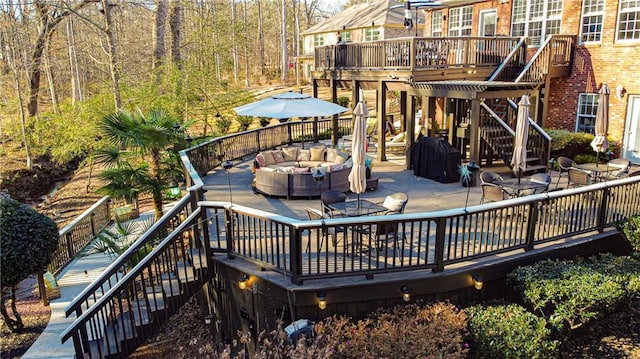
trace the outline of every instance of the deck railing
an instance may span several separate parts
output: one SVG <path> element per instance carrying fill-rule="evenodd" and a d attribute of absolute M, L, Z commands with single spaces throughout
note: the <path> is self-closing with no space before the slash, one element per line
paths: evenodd
<path fill-rule="evenodd" d="M 78 295 L 74 299 L 65 309 L 65 313 L 67 317 L 73 314 L 80 316 L 86 309 L 90 307 L 101 297 L 110 290 L 113 285 L 118 282 L 143 258 L 159 243 L 169 234 L 173 232 L 192 212 L 191 199 L 188 194 L 179 201 L 157 222 L 139 238 L 121 255 L 90 284 Z"/>
<path fill-rule="evenodd" d="M 519 42 L 520 38 L 501 37 L 412 37 L 410 38 L 400 38 L 368 42 L 359 42 L 334 45 L 315 48 L 315 69 L 320 70 L 360 68 L 358 69 L 398 69 L 413 70 L 463 66 L 494 66 L 500 64 L 511 52 Z"/>
<path fill-rule="evenodd" d="M 553 35 L 548 37 L 531 59 L 521 73 L 515 80 L 515 82 L 532 82 L 539 83 L 544 81 L 546 77 L 554 67 L 570 68 L 572 63 L 573 49 L 575 45 L 576 37 L 572 35 Z"/>
<path fill-rule="evenodd" d="M 110 205 L 111 201 L 109 197 L 105 196 L 71 222 L 62 228 L 59 232 L 60 239 L 57 248 L 52 257 L 52 260 L 48 267 L 49 271 L 56 275 L 63 269 L 73 260 L 77 253 L 81 250 L 103 229 L 112 221 Z"/>
<path fill-rule="evenodd" d="M 292 283 L 301 284 L 304 280 L 425 269 L 442 272 L 446 265 L 495 255 L 499 253 L 532 249 L 548 241 L 577 239 L 582 234 L 612 227 L 616 222 L 640 213 L 640 178 L 632 177 L 578 188 L 527 196 L 483 205 L 436 212 L 318 220 L 311 221 L 294 219 L 242 206 L 219 202 L 202 202 L 201 207 L 210 213 L 207 217 L 215 229 L 210 230 L 212 247 L 217 252 L 222 252 L 254 262 L 262 268 L 270 268 L 288 276 Z"/>

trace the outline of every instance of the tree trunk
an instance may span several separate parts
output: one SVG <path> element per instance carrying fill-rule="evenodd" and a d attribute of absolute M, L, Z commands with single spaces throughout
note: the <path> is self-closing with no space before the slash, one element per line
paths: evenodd
<path fill-rule="evenodd" d="M 182 6 L 178 0 L 174 4 L 170 17 L 170 26 L 171 30 L 172 40 L 171 54 L 173 63 L 176 68 L 181 71 L 183 67 L 182 63 L 181 48 L 181 39 L 182 17 Z"/>
<path fill-rule="evenodd" d="M 154 28 L 154 56 L 152 65 L 152 69 L 156 70 L 156 82 L 159 82 L 161 75 L 159 70 L 163 63 L 166 57 L 165 38 L 165 27 L 167 12 L 167 5 L 166 0 L 156 0 L 156 14 Z"/>
<path fill-rule="evenodd" d="M 12 313 L 16 319 L 15 320 L 9 316 L 6 309 L 6 305 L 4 293 L 2 293 L 0 302 L 0 312 L 5 323 L 9 328 L 11 332 L 16 333 L 21 331 L 24 327 L 21 317 L 17 311 L 16 300 L 16 295 L 17 287 L 13 285 L 10 289 L 10 299 L 11 303 Z"/>
<path fill-rule="evenodd" d="M 111 4 L 110 0 L 101 0 L 104 12 L 105 24 L 105 28 L 104 30 L 107 36 L 108 43 L 107 50 L 109 61 L 110 71 L 112 83 L 112 88 L 114 99 L 115 111 L 118 111 L 121 107 L 121 96 L 119 86 L 119 71 L 116 53 L 116 41 L 115 39 L 113 19 L 111 11 L 112 6 L 116 6 Z"/>
<path fill-rule="evenodd" d="M 287 20 L 286 15 L 286 0 L 281 0 L 282 7 L 281 8 L 281 48 L 282 52 L 281 57 L 282 55 L 281 64 L 282 67 L 281 80 L 284 85 L 288 82 L 288 57 L 286 23 Z"/>
<path fill-rule="evenodd" d="M 213 23 L 214 35 L 213 33 L 214 38 L 214 42 L 213 44 L 214 48 L 215 68 L 216 77 L 218 84 L 221 83 L 220 57 L 218 46 L 219 45 L 218 36 L 218 29 L 217 14 L 215 2 L 212 7 L 213 13 Z"/>
<path fill-rule="evenodd" d="M 232 29 L 232 41 L 233 63 L 233 67 L 234 83 L 237 83 L 239 78 L 238 69 L 239 64 L 238 53 L 238 46 L 236 36 L 236 23 L 237 25 L 236 16 L 236 11 L 235 0 L 231 0 L 231 7 L 232 17 L 231 21 Z"/>
<path fill-rule="evenodd" d="M 261 1 L 257 0 L 258 12 L 258 44 L 259 48 L 260 70 L 260 75 L 264 76 L 265 72 L 265 53 L 264 42 L 263 25 L 263 21 L 261 9 Z"/>
<path fill-rule="evenodd" d="M 74 106 L 78 102 L 83 100 L 80 78 L 80 74 L 77 57 L 75 43 L 75 36 L 73 28 L 73 23 L 72 19 L 67 19 L 66 26 L 67 37 L 68 47 L 68 53 L 70 65 L 71 85 L 72 98 L 71 96 L 72 106 Z"/>
<path fill-rule="evenodd" d="M 299 20 L 300 4 L 296 8 L 296 3 L 294 0 L 293 4 L 294 8 L 293 7 L 294 15 L 294 31 L 293 29 L 294 37 L 293 35 L 294 41 L 294 45 L 295 47 L 293 51 L 297 59 L 300 54 L 300 25 Z M 294 69 L 294 73 L 296 80 L 297 85 L 300 85 L 300 79 L 298 73 L 298 66 L 296 61 Z"/>
<path fill-rule="evenodd" d="M 51 99 L 53 108 L 55 114 L 60 114 L 58 102 L 56 89 L 55 87 L 54 76 L 50 61 L 49 60 L 49 50 L 50 36 L 45 45 L 45 51 L 43 55 L 44 67 L 45 72 L 47 79 Z"/>
<path fill-rule="evenodd" d="M 250 87 L 249 72 L 249 62 L 248 46 L 249 46 L 248 42 L 248 38 L 247 23 L 248 23 L 247 16 L 247 4 L 246 0 L 243 0 L 243 21 L 244 49 L 245 71 L 245 87 Z"/>
<path fill-rule="evenodd" d="M 158 186 L 162 183 L 160 172 L 161 164 L 161 155 L 159 151 L 154 149 L 155 150 L 151 150 L 151 164 L 150 169 L 151 175 L 154 179 Z M 163 213 L 162 195 L 162 191 L 157 189 L 153 191 L 152 199 L 154 210 L 154 215 L 156 221 L 162 217 Z"/>

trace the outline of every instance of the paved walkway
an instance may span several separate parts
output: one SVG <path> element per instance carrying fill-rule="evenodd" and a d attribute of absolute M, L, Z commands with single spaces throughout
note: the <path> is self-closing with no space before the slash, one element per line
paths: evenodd
<path fill-rule="evenodd" d="M 75 358 L 75 352 L 72 338 L 62 344 L 60 336 L 75 320 L 76 316 L 65 317 L 65 309 L 82 290 L 100 275 L 114 260 L 104 253 L 99 253 L 81 257 L 77 257 L 58 275 L 57 280 L 60 290 L 61 298 L 50 300 L 51 316 L 48 325 L 36 341 L 22 357 L 22 359 L 43 358 Z M 153 211 L 141 215 L 139 219 L 141 221 L 153 216 Z"/>

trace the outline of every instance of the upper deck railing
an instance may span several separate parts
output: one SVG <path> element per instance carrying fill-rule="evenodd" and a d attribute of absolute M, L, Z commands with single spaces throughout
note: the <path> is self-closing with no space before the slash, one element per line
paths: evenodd
<path fill-rule="evenodd" d="M 369 42 L 359 42 L 334 45 L 315 48 L 315 70 L 348 69 L 410 70 L 433 69 L 448 67 L 483 66 L 495 66 L 499 64 L 509 55 L 519 42 L 521 38 L 505 37 L 413 37 L 409 38 L 399 38 Z"/>

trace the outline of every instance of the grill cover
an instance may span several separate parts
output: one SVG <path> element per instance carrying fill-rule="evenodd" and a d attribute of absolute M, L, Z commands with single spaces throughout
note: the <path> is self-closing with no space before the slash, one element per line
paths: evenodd
<path fill-rule="evenodd" d="M 419 141 L 412 147 L 411 158 L 411 163 L 414 170 L 414 175 L 431 179 L 443 183 L 450 183 L 459 181 L 460 177 L 459 171 L 459 167 L 461 163 L 461 154 L 459 150 L 442 139 L 429 137 L 421 137 Z"/>

